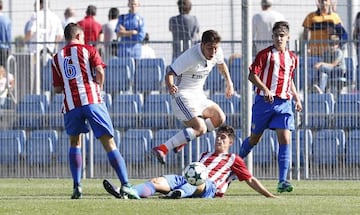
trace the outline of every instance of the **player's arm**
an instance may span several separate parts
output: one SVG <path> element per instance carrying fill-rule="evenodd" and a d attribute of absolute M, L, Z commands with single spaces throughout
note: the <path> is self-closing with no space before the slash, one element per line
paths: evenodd
<path fill-rule="evenodd" d="M 293 79 L 291 82 L 291 89 L 294 101 L 295 101 L 295 110 L 299 112 L 302 111 L 302 106 L 301 101 L 297 92 L 297 90 Z"/>
<path fill-rule="evenodd" d="M 264 99 L 269 102 L 272 103 L 274 99 L 272 95 L 270 90 L 267 87 L 261 80 L 258 75 L 251 71 L 250 71 L 248 76 L 248 80 L 254 85 L 262 91 L 264 92 Z"/>
<path fill-rule="evenodd" d="M 167 72 L 165 76 L 165 82 L 170 94 L 173 95 L 176 93 L 178 88 L 177 87 L 174 82 L 174 81 L 176 74 L 173 69 L 172 69 L 170 65 L 167 69 Z"/>
<path fill-rule="evenodd" d="M 253 189 L 259 193 L 265 196 L 265 197 L 278 198 L 278 197 L 274 195 L 270 192 L 263 186 L 261 182 L 254 177 L 253 176 L 248 179 L 244 181 Z"/>
<path fill-rule="evenodd" d="M 225 94 L 226 98 L 230 98 L 234 93 L 233 83 L 230 76 L 229 70 L 226 64 L 224 63 L 220 64 L 217 64 L 218 68 L 219 71 L 224 78 L 226 83 L 226 90 Z"/>
<path fill-rule="evenodd" d="M 99 85 L 101 90 L 103 89 L 104 80 L 105 78 L 104 69 L 102 65 L 98 65 L 95 67 L 96 81 Z"/>

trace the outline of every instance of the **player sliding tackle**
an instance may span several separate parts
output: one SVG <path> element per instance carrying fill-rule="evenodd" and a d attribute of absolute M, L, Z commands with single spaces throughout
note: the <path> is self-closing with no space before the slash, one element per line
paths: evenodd
<path fill-rule="evenodd" d="M 167 198 L 172 198 L 174 199 L 192 197 L 205 198 L 223 197 L 228 188 L 230 183 L 236 178 L 240 181 L 244 181 L 254 190 L 266 197 L 276 197 L 265 188 L 248 170 L 242 158 L 233 153 L 229 153 L 229 149 L 233 145 L 235 138 L 234 128 L 224 125 L 218 128 L 214 145 L 215 152 L 207 152 L 203 153 L 199 161 L 206 166 L 208 174 L 207 180 L 198 182 L 199 186 L 194 186 L 188 183 L 185 176 L 177 175 L 166 175 L 152 179 L 144 183 L 135 186 L 138 195 L 142 198 L 150 197 L 157 192 L 165 194 Z M 102 182 L 106 191 L 117 198 L 121 198 L 124 196 L 120 194 L 120 188 L 112 184 L 109 180 L 106 179 Z M 196 180 L 192 182 L 196 185 Z"/>

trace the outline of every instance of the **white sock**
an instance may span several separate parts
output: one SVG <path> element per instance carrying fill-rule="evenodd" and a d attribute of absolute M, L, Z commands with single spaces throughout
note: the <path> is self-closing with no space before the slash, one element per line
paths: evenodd
<path fill-rule="evenodd" d="M 207 127 L 207 131 L 210 132 L 208 131 L 212 131 L 216 129 L 213 124 L 210 118 L 208 118 L 204 119 L 204 120 Z"/>
<path fill-rule="evenodd" d="M 181 145 L 189 142 L 196 138 L 195 133 L 193 128 L 186 128 L 180 131 L 164 143 L 164 144 L 169 150 Z"/>

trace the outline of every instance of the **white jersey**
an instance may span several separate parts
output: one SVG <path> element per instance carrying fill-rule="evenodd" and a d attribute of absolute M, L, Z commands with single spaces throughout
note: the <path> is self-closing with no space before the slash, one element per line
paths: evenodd
<path fill-rule="evenodd" d="M 224 58 L 223 51 L 220 46 L 212 60 L 207 60 L 201 51 L 201 45 L 200 43 L 187 50 L 175 60 L 171 66 L 172 70 L 176 73 L 177 77 L 176 84 L 178 88 L 177 94 L 183 94 L 189 93 L 194 94 L 194 91 L 203 92 L 203 87 L 205 83 L 207 77 L 215 65 L 224 63 Z"/>

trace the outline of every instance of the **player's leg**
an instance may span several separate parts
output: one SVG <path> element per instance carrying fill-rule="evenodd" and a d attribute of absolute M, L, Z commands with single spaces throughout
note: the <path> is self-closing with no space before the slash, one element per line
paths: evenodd
<path fill-rule="evenodd" d="M 291 155 L 291 147 L 290 142 L 291 134 L 291 130 L 294 130 L 295 127 L 294 122 L 294 118 L 292 110 L 292 104 L 291 100 L 286 101 L 277 99 L 273 102 L 278 102 L 277 107 L 278 105 L 278 111 L 276 115 L 272 119 L 270 124 L 270 128 L 276 128 L 276 131 L 279 144 L 278 159 L 279 175 L 278 192 L 290 192 L 293 190 L 293 186 L 286 180 L 288 173 L 290 165 Z"/>
<path fill-rule="evenodd" d="M 268 128 L 269 122 L 272 116 L 272 107 L 270 103 L 266 102 L 265 101 L 263 97 L 264 96 L 255 96 L 255 101 L 252 108 L 252 121 L 251 134 L 249 137 L 245 138 L 242 144 L 241 145 L 239 152 L 239 156 L 243 158 L 245 158 L 250 152 L 255 145 L 259 143 L 260 140 L 265 129 Z"/>
<path fill-rule="evenodd" d="M 124 192 L 130 198 L 138 199 L 140 198 L 132 187 L 128 180 L 127 168 L 124 160 L 120 152 L 117 148 L 116 144 L 113 138 L 114 130 L 112 124 L 111 119 L 107 111 L 105 104 L 98 104 L 94 105 L 90 105 L 86 106 L 86 116 L 93 131 L 95 137 L 99 139 L 107 153 L 108 158 L 111 165 L 115 171 L 121 183 L 121 192 Z"/>
<path fill-rule="evenodd" d="M 88 132 L 88 129 L 85 123 L 85 119 L 83 117 L 81 108 L 77 108 L 72 110 L 64 115 L 64 119 L 65 129 L 70 138 L 70 146 L 68 155 L 69 159 L 69 165 L 73 180 L 73 193 L 71 197 L 73 199 L 78 199 L 82 197 L 81 180 L 82 159 L 81 148 L 81 141 L 80 134 Z"/>

